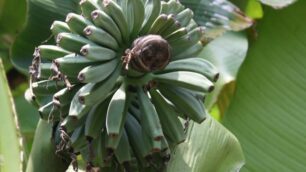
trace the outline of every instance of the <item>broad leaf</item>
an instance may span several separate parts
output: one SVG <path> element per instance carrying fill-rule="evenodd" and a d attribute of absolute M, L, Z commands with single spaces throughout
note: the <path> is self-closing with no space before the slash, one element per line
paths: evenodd
<path fill-rule="evenodd" d="M 173 156 L 169 164 L 167 171 L 170 172 L 217 172 L 234 171 L 238 171 L 243 166 L 244 162 L 244 157 L 239 143 L 235 136 L 230 133 L 229 131 L 216 121 L 210 117 L 200 125 L 195 123 L 192 123 L 189 129 L 190 131 L 187 138 L 185 142 L 181 144 L 177 147 L 172 155 Z"/>
<path fill-rule="evenodd" d="M 189 8 L 191 8 L 194 12 L 194 17 L 197 23 L 205 28 L 205 36 L 207 40 L 212 39 L 218 37 L 226 31 L 239 31 L 249 27 L 253 24 L 253 21 L 242 13 L 239 8 L 238 8 L 230 2 L 226 0 L 181 0 L 181 2 Z"/>
<path fill-rule="evenodd" d="M 0 128 L 0 172 L 12 172 L 16 171 L 16 172 L 21 170 L 21 163 L 20 154 L 21 156 L 18 134 L 18 128 L 16 122 L 17 118 L 15 113 L 13 101 L 9 89 L 1 59 L 0 60 L 0 106 L 1 112 L 0 119 L 1 123 Z"/>
<path fill-rule="evenodd" d="M 208 96 L 206 103 L 210 109 L 218 100 L 221 103 L 227 100 L 223 96 L 233 94 L 233 89 L 227 89 L 227 91 L 223 91 L 223 95 L 218 99 L 222 90 L 225 86 L 225 85 L 235 81 L 236 76 L 241 64 L 244 61 L 248 47 L 248 42 L 245 34 L 241 33 L 228 32 L 222 36 L 214 40 L 207 45 L 205 47 L 199 56 L 204 58 L 208 60 L 214 64 L 218 69 L 220 73 L 220 77 L 216 84 L 214 92 Z M 223 114 L 223 110 L 226 106 L 226 103 L 222 108 L 220 104 L 221 111 Z"/>
<path fill-rule="evenodd" d="M 65 16 L 68 12 L 72 12 L 77 10 L 79 0 L 42 0 L 28 0 L 28 9 L 27 20 L 25 28 L 17 38 L 13 45 L 12 50 L 12 61 L 15 67 L 24 73 L 28 74 L 28 68 L 31 63 L 33 57 L 32 55 L 36 46 L 40 45 L 42 42 L 47 40 L 51 35 L 50 29 L 49 29 L 51 25 L 54 20 L 64 20 Z"/>
<path fill-rule="evenodd" d="M 244 151 L 246 158 L 246 165 L 243 171 L 286 171 L 303 172 L 306 168 L 305 158 L 306 160 L 306 137 L 305 133 L 306 127 L 306 67 L 306 60 L 305 56 L 306 52 L 306 23 L 302 21 L 306 15 L 306 2 L 302 0 L 282 10 L 274 10 L 270 8 L 266 9 L 264 18 L 258 25 L 258 40 L 251 45 L 248 55 L 239 72 L 237 83 L 237 89 L 228 111 L 225 115 L 224 124 L 236 135 L 240 142 Z"/>
<path fill-rule="evenodd" d="M 26 7 L 26 0 L 0 0 L 0 37 L 2 39 L 1 37 L 7 37 L 11 34 L 13 35 L 17 33 L 19 31 L 23 24 L 25 19 Z"/>
<path fill-rule="evenodd" d="M 295 2 L 296 1 L 298 0 L 260 0 L 261 2 L 267 5 L 269 5 L 277 9 L 285 7 Z"/>

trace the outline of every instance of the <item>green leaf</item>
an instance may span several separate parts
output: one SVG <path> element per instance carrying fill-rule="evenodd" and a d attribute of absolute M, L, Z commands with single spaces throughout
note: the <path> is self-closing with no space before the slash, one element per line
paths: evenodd
<path fill-rule="evenodd" d="M 26 172 L 64 172 L 68 167 L 70 162 L 66 161 L 63 156 L 57 155 L 54 153 L 56 152 L 54 143 L 51 139 L 52 133 L 52 124 L 47 123 L 46 121 L 40 120 L 38 124 L 37 129 L 35 135 L 33 146 L 30 157 L 28 161 Z"/>
<path fill-rule="evenodd" d="M 65 0 L 67 1 L 59 0 L 28 0 L 28 9 L 27 20 L 25 28 L 17 38 L 14 43 L 12 49 L 12 55 L 11 60 L 15 67 L 25 74 L 28 74 L 28 68 L 31 63 L 33 57 L 32 55 L 36 46 L 40 45 L 44 41 L 48 39 L 51 35 L 50 29 L 49 29 L 51 25 L 54 20 L 63 20 L 68 12 L 72 12 L 77 11 L 78 4 L 79 0 Z"/>
<path fill-rule="evenodd" d="M 267 5 L 269 5 L 276 9 L 283 8 L 297 1 L 298 0 L 260 0 L 261 2 Z"/>
<path fill-rule="evenodd" d="M 12 172 L 16 171 L 16 172 L 21 170 L 20 148 L 18 134 L 18 130 L 16 122 L 16 116 L 12 99 L 9 89 L 1 59 L 0 60 L 0 102 L 1 112 L 0 119 L 1 123 L 0 128 L 0 172 Z"/>
<path fill-rule="evenodd" d="M 306 24 L 304 21 L 306 1 L 301 0 L 285 9 L 276 11 L 270 8 L 266 8 L 265 15 L 262 21 L 259 22 L 257 29 L 259 35 L 257 41 L 253 42 L 250 48 L 248 55 L 239 72 L 237 83 L 237 89 L 228 111 L 225 115 L 224 124 L 228 128 L 236 135 L 240 142 L 244 151 L 246 158 L 246 167 L 241 171 L 289 171 L 300 172 L 305 171 L 306 167 L 305 158 L 306 139 L 305 135 L 306 125 L 306 108 L 305 104 L 306 90 L 306 51 L 305 47 L 306 43 Z"/>
<path fill-rule="evenodd" d="M 215 85 L 215 90 L 208 97 L 206 103 L 207 107 L 211 108 L 216 102 L 219 104 L 219 108 L 222 115 L 228 103 L 224 101 L 228 101 L 233 93 L 235 85 L 234 82 L 236 78 L 237 73 L 242 63 L 245 59 L 248 48 L 248 43 L 245 33 L 240 33 L 229 32 L 207 44 L 199 56 L 204 58 L 208 60 L 214 64 L 218 69 L 220 73 L 220 77 Z"/>
<path fill-rule="evenodd" d="M 207 117 L 209 118 L 201 124 L 191 123 L 189 130 L 188 136 L 185 142 L 181 144 L 175 149 L 169 164 L 167 171 L 170 172 L 217 172 L 234 171 L 238 171 L 243 166 L 244 162 L 244 158 L 242 150 L 238 141 L 229 131 L 211 117 Z"/>
<path fill-rule="evenodd" d="M 25 19 L 26 7 L 26 0 L 0 0 L 0 36 L 5 33 L 6 34 L 15 34 L 19 31 L 23 24 Z"/>
<path fill-rule="evenodd" d="M 15 104 L 18 117 L 18 119 L 20 126 L 20 131 L 23 137 L 24 141 L 24 149 L 26 157 L 28 157 L 29 156 L 32 145 L 33 140 L 36 127 L 39 119 L 39 115 L 37 109 L 36 109 L 26 101 L 23 94 L 15 97 L 14 98 Z"/>
<path fill-rule="evenodd" d="M 217 37 L 221 35 L 226 31 L 239 31 L 249 27 L 253 24 L 252 20 L 244 15 L 235 5 L 230 2 L 226 0 L 181 0 L 182 3 L 194 11 L 194 18 L 198 24 L 205 27 L 205 36 L 207 40 L 212 39 Z"/>

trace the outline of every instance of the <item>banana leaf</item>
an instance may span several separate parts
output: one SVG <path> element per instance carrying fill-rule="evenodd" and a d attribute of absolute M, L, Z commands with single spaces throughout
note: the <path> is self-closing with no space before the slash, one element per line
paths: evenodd
<path fill-rule="evenodd" d="M 0 106 L 1 112 L 0 119 L 1 123 L 0 128 L 0 172 L 8 172 L 21 171 L 22 167 L 20 143 L 19 136 L 17 120 L 16 119 L 16 115 L 11 94 L 8 85 L 1 59 L 0 60 Z"/>
<path fill-rule="evenodd" d="M 306 1 L 299 1 L 294 4 L 282 10 L 274 10 L 270 8 L 265 8 L 265 15 L 262 21 L 258 22 L 258 39 L 251 44 L 247 57 L 239 72 L 237 82 L 237 89 L 234 95 L 230 106 L 225 114 L 223 124 L 236 135 L 241 144 L 245 154 L 246 160 L 246 164 L 242 171 L 286 171 L 303 172 L 306 168 L 305 158 L 306 160 L 306 137 L 305 133 L 306 127 L 306 76 L 306 23 L 302 21 L 306 15 Z"/>

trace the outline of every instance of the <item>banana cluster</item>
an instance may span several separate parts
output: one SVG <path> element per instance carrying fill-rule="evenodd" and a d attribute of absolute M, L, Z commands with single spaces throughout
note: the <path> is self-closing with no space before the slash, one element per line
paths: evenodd
<path fill-rule="evenodd" d="M 178 144 L 185 140 L 184 121 L 190 119 L 200 124 L 206 117 L 206 111 L 203 102 L 207 93 L 211 92 L 218 77 L 218 73 L 215 67 L 207 61 L 196 56 L 203 48 L 201 41 L 205 30 L 198 26 L 193 19 L 193 12 L 175 0 L 165 2 L 158 0 L 105 0 L 101 1 L 89 0 L 81 0 L 80 5 L 82 14 L 69 13 L 65 21 L 55 21 L 50 28 L 56 40 L 56 45 L 41 45 L 35 50 L 33 62 L 30 68 L 31 78 L 31 90 L 39 104 L 39 112 L 42 119 L 55 123 L 55 138 L 58 150 L 67 152 L 73 155 L 81 154 L 84 160 L 88 161 L 88 169 L 95 167 L 131 171 L 144 171 L 147 167 L 159 172 L 169 158 L 171 150 Z"/>

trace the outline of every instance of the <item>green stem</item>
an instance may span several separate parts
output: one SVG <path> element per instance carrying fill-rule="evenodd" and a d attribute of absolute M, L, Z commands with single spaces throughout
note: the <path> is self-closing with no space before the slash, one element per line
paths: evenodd
<path fill-rule="evenodd" d="M 65 172 L 68 167 L 70 163 L 55 154 L 56 149 L 54 144 L 51 139 L 52 131 L 52 124 L 47 123 L 46 121 L 40 120 L 37 127 L 33 144 L 30 156 L 28 162 L 26 172 L 40 172 L 44 171 L 45 172 Z"/>

